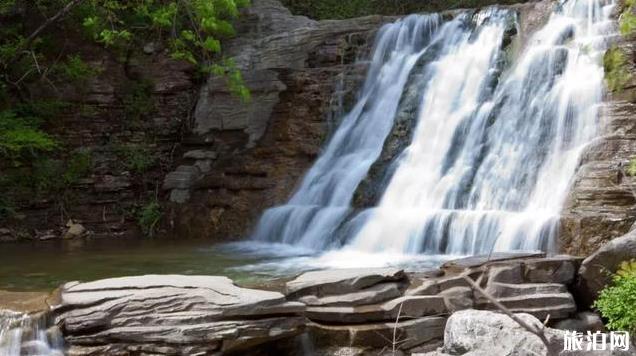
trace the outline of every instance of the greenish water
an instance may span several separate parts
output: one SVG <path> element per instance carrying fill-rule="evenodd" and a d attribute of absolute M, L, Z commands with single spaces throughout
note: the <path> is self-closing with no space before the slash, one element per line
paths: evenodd
<path fill-rule="evenodd" d="M 10 243 L 0 244 L 0 290 L 17 291 L 49 291 L 68 281 L 89 281 L 106 278 L 151 274 L 218 275 L 228 276 L 241 286 L 279 289 L 285 279 L 308 270 L 335 268 L 364 268 L 394 266 L 415 272 L 435 267 L 454 256 L 408 255 L 389 253 L 365 253 L 345 249 L 328 251 L 313 251 L 288 245 L 247 241 L 229 244 L 216 245 L 208 241 L 192 240 L 112 239 L 79 240 L 23 243 Z"/>
<path fill-rule="evenodd" d="M 286 274 L 282 272 L 268 273 L 260 270 L 240 269 L 244 266 L 275 261 L 277 257 L 265 257 L 256 253 L 244 253 L 239 249 L 216 246 L 209 242 L 197 241 L 144 240 L 113 239 L 85 240 L 0 244 L 0 289 L 17 291 L 40 290 L 49 290 L 69 281 L 88 281 L 97 279 L 131 275 L 154 274 L 219 275 L 225 275 L 242 284 L 257 283 Z"/>

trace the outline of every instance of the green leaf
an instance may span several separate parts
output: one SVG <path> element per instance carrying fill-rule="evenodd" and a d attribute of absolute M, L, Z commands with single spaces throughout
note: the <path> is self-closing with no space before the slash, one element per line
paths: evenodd
<path fill-rule="evenodd" d="M 210 52 L 215 53 L 220 52 L 221 48 L 221 46 L 220 41 L 217 40 L 211 37 L 207 37 L 203 43 L 202 42 L 202 47 L 206 50 Z"/>

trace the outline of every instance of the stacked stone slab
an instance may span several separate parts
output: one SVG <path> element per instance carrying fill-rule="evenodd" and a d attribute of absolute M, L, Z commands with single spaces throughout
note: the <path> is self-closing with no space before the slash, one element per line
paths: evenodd
<path fill-rule="evenodd" d="M 472 286 L 464 277 L 472 279 L 498 301 L 514 312 L 530 314 L 543 320 L 548 318 L 553 321 L 569 318 L 576 310 L 576 305 L 568 287 L 573 283 L 580 260 L 570 256 L 545 257 L 541 254 L 497 254 L 487 257 L 474 257 L 450 262 L 443 265 L 439 271 L 430 271 L 426 273 L 408 274 L 399 269 L 352 269 L 308 272 L 287 283 L 287 296 L 289 300 L 299 301 L 307 304 L 308 333 L 316 348 L 334 346 L 384 349 L 399 349 L 408 351 L 441 343 L 447 318 L 454 312 L 467 309 L 496 310 L 495 305 Z"/>
<path fill-rule="evenodd" d="M 400 343 L 402 349 L 409 349 L 428 342 L 442 338 L 446 319 L 443 315 L 446 311 L 441 296 L 405 296 L 404 291 L 408 288 L 409 280 L 403 270 L 392 268 L 385 269 L 351 269 L 308 272 L 287 283 L 287 294 L 289 299 L 306 303 L 309 335 L 314 345 L 319 348 L 332 345 L 381 349 L 391 345 L 395 341 Z"/>
<path fill-rule="evenodd" d="M 148 276 L 116 278 L 87 283 L 68 283 L 62 287 L 60 301 L 53 309 L 55 321 L 62 331 L 69 348 L 68 355 L 123 355 L 142 354 L 167 355 L 222 354 L 255 347 L 263 343 L 300 334 L 304 327 L 304 305 L 296 302 L 287 302 L 281 293 L 241 288 L 234 285 L 230 279 L 222 277 L 163 275 L 148 275 Z"/>
<path fill-rule="evenodd" d="M 52 309 L 53 319 L 63 334 L 71 355 L 194 354 L 208 355 L 225 354 L 255 354 L 276 345 L 278 355 L 293 354 L 295 337 L 303 334 L 303 345 L 310 345 L 317 355 L 334 353 L 334 348 L 376 353 L 380 350 L 400 350 L 406 352 L 425 352 L 433 350 L 444 343 L 444 332 L 449 316 L 461 311 L 473 309 L 496 310 L 494 303 L 480 293 L 481 288 L 513 312 L 529 314 L 543 321 L 549 318 L 551 325 L 577 325 L 576 329 L 586 329 L 593 324 L 579 314 L 575 319 L 576 305 L 569 291 L 579 268 L 580 259 L 568 256 L 545 257 L 541 254 L 495 254 L 487 257 L 473 257 L 449 262 L 434 270 L 409 273 L 397 268 L 328 270 L 307 272 L 286 283 L 284 293 L 237 287 L 226 277 L 158 275 L 116 278 L 87 283 L 68 283 L 61 288 L 58 301 Z M 466 278 L 472 279 L 480 288 L 470 283 Z"/>

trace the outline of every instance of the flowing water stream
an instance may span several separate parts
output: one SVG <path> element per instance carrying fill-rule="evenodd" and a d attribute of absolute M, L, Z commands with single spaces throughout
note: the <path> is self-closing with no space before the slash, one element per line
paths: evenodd
<path fill-rule="evenodd" d="M 608 0 L 568 0 L 558 2 L 545 25 L 528 38 L 518 53 L 518 20 L 516 11 L 492 7 L 476 12 L 463 12 L 448 20 L 436 15 L 411 16 L 386 26 L 378 33 L 367 78 L 357 102 L 346 116 L 319 158 L 287 204 L 267 210 L 263 215 L 252 238 L 257 241 L 278 242 L 320 250 L 340 251 L 327 254 L 343 260 L 343 253 L 358 253 L 406 255 L 470 255 L 501 251 L 553 249 L 559 216 L 583 149 L 599 132 L 599 108 L 602 100 L 604 75 L 602 59 L 615 26 L 610 17 L 615 3 Z M 352 208 L 352 201 L 372 166 L 377 163 L 398 116 L 408 113 L 415 124 L 407 139 L 409 143 L 386 168 L 384 178 L 373 183 L 382 190 L 377 203 L 361 210 Z"/>

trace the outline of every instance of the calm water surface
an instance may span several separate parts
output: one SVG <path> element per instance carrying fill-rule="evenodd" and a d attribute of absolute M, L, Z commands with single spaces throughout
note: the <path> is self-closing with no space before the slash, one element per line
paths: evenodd
<path fill-rule="evenodd" d="M 283 257 L 266 249 L 244 249 L 237 245 L 215 245 L 208 241 L 140 240 L 121 239 L 103 239 L 99 240 L 85 240 L 0 244 L 0 289 L 9 290 L 45 290 L 54 288 L 65 282 L 77 280 L 88 281 L 97 279 L 131 275 L 154 274 L 219 275 L 225 275 L 240 283 L 253 283 L 290 274 L 295 271 L 278 268 L 267 268 L 267 265 L 280 267 L 279 262 Z M 244 266 L 258 266 L 264 263 L 263 268 L 247 268 Z"/>
<path fill-rule="evenodd" d="M 88 281 L 105 278 L 149 274 L 222 275 L 230 277 L 238 284 L 246 286 L 266 285 L 271 281 L 292 277 L 307 270 L 334 268 L 362 268 L 396 266 L 415 271 L 434 267 L 447 260 L 458 256 L 407 255 L 386 253 L 378 254 L 368 254 L 350 250 L 326 251 L 319 252 L 287 245 L 271 243 L 243 242 L 218 245 L 209 241 L 132 239 L 90 239 L 82 240 L 0 244 L 0 290 L 21 291 L 51 290 L 68 281 Z"/>

